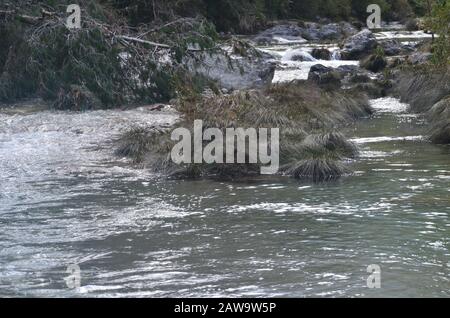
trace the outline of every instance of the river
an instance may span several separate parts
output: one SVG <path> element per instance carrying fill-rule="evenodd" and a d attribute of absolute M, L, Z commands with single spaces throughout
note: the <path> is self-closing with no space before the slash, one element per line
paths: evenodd
<path fill-rule="evenodd" d="M 170 112 L 153 113 L 144 109 L 97 111 L 78 113 L 7 109 L 0 112 L 0 296 L 39 297 L 271 297 L 378 297 L 450 297 L 450 285 L 450 147 L 433 145 L 424 140 L 424 119 L 408 112 L 408 106 L 392 98 L 371 100 L 376 114 L 348 128 L 346 132 L 361 148 L 361 157 L 350 164 L 357 173 L 334 182 L 314 184 L 281 177 L 266 177 L 240 182 L 192 181 L 166 181 L 113 156 L 110 140 L 132 124 L 170 124 L 176 117 Z M 67 266 L 74 264 L 80 267 L 81 288 L 69 289 L 65 281 Z M 369 264 L 381 267 L 381 289 L 369 289 L 366 282 Z"/>

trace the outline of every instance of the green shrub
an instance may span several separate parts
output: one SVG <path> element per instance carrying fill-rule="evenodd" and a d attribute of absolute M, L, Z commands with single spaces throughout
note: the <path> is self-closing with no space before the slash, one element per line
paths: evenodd
<path fill-rule="evenodd" d="M 84 10 L 82 12 L 82 28 L 70 30 L 65 27 L 63 13 L 55 10 L 56 15 L 39 21 L 37 25 L 29 25 L 18 22 L 13 19 L 0 20 L 0 34 L 7 34 L 4 46 L 0 50 L 0 101 L 12 101 L 18 98 L 33 96 L 39 96 L 54 103 L 55 108 L 81 110 L 96 108 L 105 108 L 132 103 L 142 103 L 165 102 L 176 96 L 180 80 L 189 78 L 192 87 L 199 90 L 206 81 L 202 79 L 198 80 L 190 76 L 182 63 L 183 57 L 189 53 L 189 48 L 210 49 L 216 45 L 217 35 L 213 26 L 203 19 L 188 19 L 159 28 L 153 32 L 149 31 L 147 26 L 137 30 L 126 27 L 123 20 L 107 7 L 103 7 L 99 1 L 82 1 Z M 137 31 L 142 34 L 148 33 L 144 39 L 147 43 L 131 41 L 120 36 L 122 34 L 131 34 Z M 32 14 L 35 7 L 24 8 L 19 14 Z M 163 43 L 167 48 L 159 49 L 147 41 Z M 172 63 L 161 63 L 161 59 L 171 58 Z M 109 20 L 112 24 L 101 23 Z"/>

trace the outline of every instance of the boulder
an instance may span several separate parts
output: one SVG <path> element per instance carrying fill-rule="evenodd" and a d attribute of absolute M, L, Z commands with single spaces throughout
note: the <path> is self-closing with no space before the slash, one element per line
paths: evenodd
<path fill-rule="evenodd" d="M 199 52 L 194 56 L 190 57 L 184 61 L 185 64 L 192 73 L 200 74 L 217 82 L 219 88 L 223 88 L 230 90 L 256 88 L 263 87 L 271 83 L 274 75 L 276 65 L 269 55 L 264 54 L 258 55 L 253 54 L 242 56 L 231 55 L 231 57 L 223 53 L 219 52 L 211 53 Z"/>
<path fill-rule="evenodd" d="M 339 72 L 332 68 L 326 67 L 320 64 L 312 66 L 309 72 L 308 76 L 308 80 L 322 86 L 340 87 L 341 83 L 342 76 Z"/>
<path fill-rule="evenodd" d="M 320 40 L 338 40 L 342 38 L 342 31 L 338 23 L 332 23 L 331 24 L 327 24 L 322 26 L 319 30 L 319 34 Z"/>
<path fill-rule="evenodd" d="M 355 34 L 357 32 L 355 28 L 350 24 L 346 22 L 336 23 L 330 23 L 322 25 L 315 23 L 309 22 L 311 23 L 303 23 L 303 29 L 301 35 L 306 39 L 312 41 L 339 41 L 343 39 L 348 36 Z"/>
<path fill-rule="evenodd" d="M 345 38 L 356 34 L 358 33 L 358 29 L 355 26 L 348 22 L 340 22 L 340 25 L 342 33 Z"/>
<path fill-rule="evenodd" d="M 390 68 L 394 68 L 404 64 L 407 60 L 407 57 L 403 56 L 398 56 L 400 57 L 393 57 L 387 58 L 387 67 Z"/>
<path fill-rule="evenodd" d="M 311 54 L 314 58 L 322 60 L 330 60 L 332 55 L 330 51 L 328 49 L 324 48 L 317 48 L 313 49 Z"/>
<path fill-rule="evenodd" d="M 387 56 L 392 56 L 400 54 L 403 50 L 403 45 L 398 41 L 394 39 L 389 39 L 381 41 L 380 40 L 379 45 L 382 47 L 384 51 Z"/>
<path fill-rule="evenodd" d="M 367 83 L 373 81 L 367 73 L 359 72 L 357 73 L 348 75 L 348 82 L 351 83 L 359 84 L 362 83 Z"/>
<path fill-rule="evenodd" d="M 429 131 L 430 139 L 433 143 L 440 144 L 450 144 L 450 94 L 448 97 L 444 98 L 438 102 L 427 112 L 427 116 L 430 122 L 431 127 Z"/>
<path fill-rule="evenodd" d="M 415 31 L 419 30 L 419 21 L 416 19 L 410 19 L 405 23 L 406 30 L 411 31 Z"/>
<path fill-rule="evenodd" d="M 341 65 L 343 66 L 339 66 L 336 70 L 342 74 L 345 75 L 350 75 L 355 74 L 359 71 L 359 67 L 356 65 Z"/>
<path fill-rule="evenodd" d="M 362 67 L 370 71 L 375 73 L 379 72 L 384 69 L 387 65 L 387 62 L 384 56 L 373 54 L 366 58 L 361 61 L 361 67 Z"/>
<path fill-rule="evenodd" d="M 336 71 L 340 73 L 343 78 L 342 83 L 347 86 L 353 86 L 356 84 L 364 83 L 368 83 L 372 81 L 367 71 L 358 67 L 359 66 L 352 65 L 348 66 L 341 66 L 336 69 Z"/>
<path fill-rule="evenodd" d="M 365 56 L 371 53 L 377 44 L 377 40 L 371 31 L 367 29 L 365 29 L 360 32 L 352 36 L 346 40 L 343 46 L 343 50 L 341 52 L 342 58 L 348 60 L 355 60 L 360 59 Z"/>

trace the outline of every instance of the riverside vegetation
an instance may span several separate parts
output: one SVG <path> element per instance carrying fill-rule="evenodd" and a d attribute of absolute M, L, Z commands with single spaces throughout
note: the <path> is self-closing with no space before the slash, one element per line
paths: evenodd
<path fill-rule="evenodd" d="M 326 181 L 351 173 L 347 163 L 358 156 L 357 148 L 339 132 L 340 128 L 372 113 L 367 98 L 397 94 L 417 112 L 426 112 L 430 122 L 430 139 L 437 143 L 450 143 L 449 74 L 449 1 L 443 1 L 424 1 L 388 0 L 376 1 L 325 0 L 317 1 L 237 1 L 233 0 L 219 1 L 198 0 L 186 1 L 102 1 L 84 0 L 79 2 L 82 9 L 82 29 L 69 31 L 65 26 L 65 8 L 71 1 L 40 1 L 22 0 L 0 4 L 0 34 L 3 44 L 0 50 L 0 101 L 10 103 L 23 98 L 40 97 L 57 110 L 85 110 L 169 102 L 179 112 L 180 120 L 170 129 L 158 127 L 134 127 L 117 141 L 117 155 L 131 157 L 133 162 L 172 177 L 190 178 L 194 177 L 239 178 L 258 174 L 260 164 L 194 164 L 174 165 L 169 159 L 173 143 L 170 139 L 170 130 L 177 127 L 192 127 L 194 119 L 202 119 L 206 128 L 249 127 L 280 128 L 280 174 L 311 181 Z M 312 67 L 307 81 L 272 84 L 273 66 L 265 54 L 234 34 L 252 34 L 267 28 L 258 38 L 267 41 L 274 32 L 295 33 L 318 43 L 338 39 L 342 41 L 343 58 L 359 58 L 363 68 L 379 74 L 375 81 L 360 69 Z M 387 19 L 403 21 L 412 29 L 418 27 L 417 17 L 421 17 L 425 27 L 438 35 L 433 42 L 424 43 L 416 50 L 405 54 L 406 58 L 395 57 L 404 49 L 389 41 L 377 41 L 369 30 L 358 32 L 366 18 L 366 8 L 368 3 L 379 3 Z M 313 28 L 305 21 L 319 19 Z M 420 55 L 421 59 L 415 63 L 413 55 Z"/>

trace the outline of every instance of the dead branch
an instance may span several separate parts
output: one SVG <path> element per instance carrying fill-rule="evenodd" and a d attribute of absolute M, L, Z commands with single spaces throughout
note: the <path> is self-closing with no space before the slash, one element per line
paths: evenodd
<path fill-rule="evenodd" d="M 169 45 L 158 43 L 141 39 L 128 36 L 119 35 L 117 38 L 125 40 L 139 43 L 146 44 L 157 47 L 169 49 L 171 48 Z"/>
<path fill-rule="evenodd" d="M 29 24 L 35 25 L 37 24 L 47 17 L 52 17 L 56 14 L 55 13 L 42 9 L 41 12 L 42 16 L 40 17 L 26 15 L 22 14 L 18 14 L 15 10 L 0 10 L 0 16 L 12 16 L 16 19 L 22 22 Z"/>

